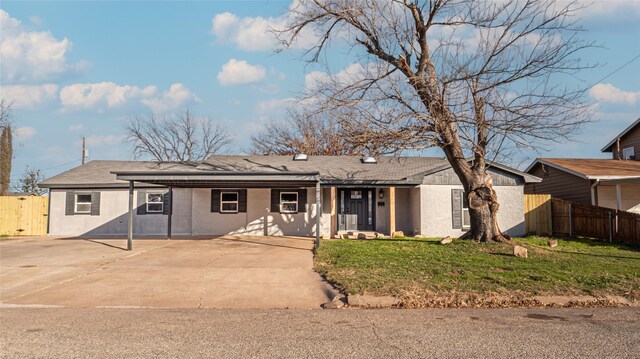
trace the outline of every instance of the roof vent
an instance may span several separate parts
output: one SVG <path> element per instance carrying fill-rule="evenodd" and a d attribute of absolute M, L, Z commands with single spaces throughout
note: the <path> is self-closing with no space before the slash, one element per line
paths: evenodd
<path fill-rule="evenodd" d="M 374 164 L 378 162 L 376 158 L 375 157 L 367 156 L 362 158 L 362 162 L 366 164 Z"/>
<path fill-rule="evenodd" d="M 300 154 L 296 154 L 293 159 L 295 161 L 307 161 L 308 159 L 308 155 L 306 154 L 298 153 Z"/>

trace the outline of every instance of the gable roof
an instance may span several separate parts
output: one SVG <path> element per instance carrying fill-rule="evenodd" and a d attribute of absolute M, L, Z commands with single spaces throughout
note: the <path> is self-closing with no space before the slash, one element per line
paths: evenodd
<path fill-rule="evenodd" d="M 126 187 L 129 180 L 160 184 L 166 184 L 170 181 L 180 181 L 185 186 L 194 181 L 225 181 L 229 183 L 236 181 L 281 181 L 316 182 L 320 180 L 322 184 L 335 185 L 361 184 L 366 185 L 419 185 L 425 176 L 434 173 L 434 169 L 444 169 L 450 166 L 444 158 L 430 157 L 379 157 L 376 163 L 364 163 L 360 157 L 352 156 L 308 156 L 307 161 L 295 161 L 292 156 L 221 156 L 215 155 L 204 161 L 187 163 L 181 162 L 129 161 L 93 161 L 43 181 L 39 186 L 48 188 Z M 527 182 L 537 177 L 503 166 L 493 165 L 521 177 Z"/>
<path fill-rule="evenodd" d="M 629 179 L 640 178 L 640 161 L 630 161 L 607 159 L 582 159 L 560 158 L 537 158 L 525 171 L 530 172 L 538 164 L 546 165 L 563 171 L 585 179 L 611 180 L 612 179 Z"/>
<path fill-rule="evenodd" d="M 632 124 L 625 129 L 619 134 L 613 138 L 610 142 L 601 149 L 601 152 L 612 152 L 612 148 L 614 144 L 615 144 L 617 140 L 623 137 L 629 132 L 633 130 L 636 126 L 640 125 L 640 116 L 639 118 L 635 120 Z"/>

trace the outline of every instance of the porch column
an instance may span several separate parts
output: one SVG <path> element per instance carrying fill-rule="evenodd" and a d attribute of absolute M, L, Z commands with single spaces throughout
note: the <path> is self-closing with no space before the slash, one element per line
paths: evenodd
<path fill-rule="evenodd" d="M 393 236 L 393 234 L 396 230 L 396 210 L 395 191 L 395 187 L 389 187 L 389 227 L 390 235 Z"/>
<path fill-rule="evenodd" d="M 337 192 L 336 187 L 331 187 L 330 190 L 330 203 L 331 227 L 330 234 L 332 237 L 334 233 L 337 232 Z"/>
<path fill-rule="evenodd" d="M 168 214 L 167 233 L 167 239 L 171 239 L 172 233 L 172 217 L 173 197 L 173 190 L 172 186 L 169 186 L 168 198 L 169 198 Z"/>
<path fill-rule="evenodd" d="M 320 235 L 321 211 L 321 192 L 320 181 L 316 182 L 316 233 L 315 248 L 318 248 L 320 245 Z"/>
<path fill-rule="evenodd" d="M 133 181 L 129 181 L 129 202 L 128 207 L 129 205 L 128 220 L 128 229 L 127 246 L 127 250 L 130 251 L 132 250 L 133 228 L 133 211 L 134 203 L 133 205 L 134 189 L 134 183 Z"/>

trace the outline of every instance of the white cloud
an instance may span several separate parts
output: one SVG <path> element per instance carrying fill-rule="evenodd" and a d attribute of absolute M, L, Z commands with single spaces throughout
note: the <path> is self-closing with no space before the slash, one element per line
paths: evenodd
<path fill-rule="evenodd" d="M 19 127 L 14 130 L 14 135 L 19 139 L 27 139 L 32 137 L 35 135 L 36 131 L 33 127 L 30 127 L 26 126 L 28 127 Z"/>
<path fill-rule="evenodd" d="M 80 123 L 78 124 L 74 124 L 70 126 L 69 126 L 68 130 L 73 132 L 77 132 L 82 130 L 84 129 L 84 125 Z"/>
<path fill-rule="evenodd" d="M 103 110 L 106 108 L 111 109 L 133 104 L 141 104 L 156 112 L 172 110 L 184 105 L 191 101 L 199 101 L 198 97 L 184 85 L 179 83 L 172 84 L 169 90 L 159 95 L 157 86 L 150 86 L 142 87 L 126 85 L 121 85 L 111 82 L 102 82 L 100 83 L 93 83 L 75 84 L 64 87 L 60 92 L 60 100 L 64 109 L 94 109 Z"/>
<path fill-rule="evenodd" d="M 126 140 L 127 135 L 93 135 L 85 137 L 86 145 L 89 146 L 112 145 L 121 144 Z"/>
<path fill-rule="evenodd" d="M 240 18 L 229 12 L 216 14 L 212 20 L 212 32 L 220 43 L 231 43 L 243 50 L 248 51 L 270 51 L 276 49 L 278 45 L 278 39 L 272 30 L 281 30 L 286 26 L 287 20 L 286 16 L 274 17 L 246 17 Z M 295 48 L 304 48 L 308 47 L 317 40 L 317 36 L 309 29 L 305 28 L 300 34 L 296 42 L 291 46 Z M 295 6 L 298 1 L 293 1 L 291 6 Z"/>
<path fill-rule="evenodd" d="M 304 81 L 306 90 L 311 92 L 320 87 L 334 81 L 341 86 L 359 81 L 365 78 L 368 71 L 373 69 L 373 67 L 369 68 L 357 63 L 349 65 L 342 70 L 332 75 L 328 74 L 327 72 L 315 71 L 308 73 L 305 77 Z"/>
<path fill-rule="evenodd" d="M 66 54 L 72 48 L 72 43 L 66 38 L 58 40 L 48 31 L 30 31 L 24 27 L 20 21 L 12 17 L 5 11 L 0 8 L 0 55 L 1 59 L 0 72 L 4 83 L 30 83 L 47 81 L 66 73 L 80 70 L 87 66 L 83 63 L 72 64 L 67 61 Z"/>
<path fill-rule="evenodd" d="M 281 112 L 296 102 L 294 98 L 284 98 L 282 99 L 273 99 L 259 102 L 257 105 L 258 112 L 262 115 L 268 115 Z"/>
<path fill-rule="evenodd" d="M 259 65 L 251 65 L 242 60 L 237 60 L 232 58 L 227 63 L 223 65 L 222 70 L 217 75 L 218 82 L 223 86 L 245 84 L 258 82 L 264 79 L 266 75 L 266 71 L 264 67 Z"/>
<path fill-rule="evenodd" d="M 100 83 L 93 83 L 75 84 L 64 87 L 60 92 L 60 100 L 64 108 L 96 108 L 106 106 L 110 108 L 121 106 L 133 100 L 153 96 L 157 91 L 156 86 L 149 86 L 142 88 L 135 86 L 123 85 L 119 85 L 112 82 L 102 82 Z"/>
<path fill-rule="evenodd" d="M 606 83 L 604 84 L 598 84 L 592 87 L 589 92 L 590 96 L 596 100 L 600 102 L 611 103 L 625 103 L 629 105 L 633 105 L 640 101 L 640 92 L 624 91 L 616 87 L 611 84 Z"/>
<path fill-rule="evenodd" d="M 54 84 L 45 84 L 41 85 L 9 85 L 0 87 L 0 96 L 10 102 L 16 108 L 32 108 L 53 100 L 57 97 L 58 90 L 58 86 Z"/>
<path fill-rule="evenodd" d="M 171 85 L 169 90 L 165 92 L 160 96 L 141 100 L 141 103 L 148 107 L 154 112 L 163 112 L 177 109 L 188 103 L 201 100 L 196 96 L 197 95 L 181 83 L 176 83 Z"/>
<path fill-rule="evenodd" d="M 640 1 L 634 0 L 610 0 L 604 1 L 584 0 L 580 0 L 577 6 L 584 6 L 584 8 L 580 10 L 582 16 L 587 17 L 604 17 L 621 13 L 623 13 L 637 17 L 640 16 Z M 563 0 L 562 4 L 566 4 L 571 0 Z"/>

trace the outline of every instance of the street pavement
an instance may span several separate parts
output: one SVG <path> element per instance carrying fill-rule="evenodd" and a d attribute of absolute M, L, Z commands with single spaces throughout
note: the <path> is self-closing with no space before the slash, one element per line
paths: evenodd
<path fill-rule="evenodd" d="M 6 308 L 0 309 L 0 352 L 2 358 L 28 358 L 32 357 L 55 358 L 89 357 L 111 358 L 307 358 L 462 358 L 640 358 L 640 308 L 495 309 L 360 310 L 356 309 L 324 310 L 197 309 L 75 308 Z"/>

